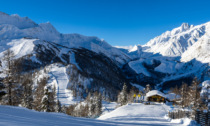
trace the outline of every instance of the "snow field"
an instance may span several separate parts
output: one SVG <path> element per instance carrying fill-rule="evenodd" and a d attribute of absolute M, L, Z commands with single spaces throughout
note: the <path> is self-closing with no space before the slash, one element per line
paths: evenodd
<path fill-rule="evenodd" d="M 166 115 L 167 115 L 168 111 L 171 109 L 170 106 L 168 106 L 164 104 L 149 105 L 145 105 L 140 103 L 131 103 L 133 104 L 128 104 L 118 108 L 114 110 L 99 117 L 98 120 L 105 120 L 117 122 L 123 122 L 141 125 L 160 126 L 166 126 L 170 125 L 179 126 L 188 125 L 190 122 L 191 121 L 185 122 L 178 120 L 172 120 L 168 119 Z"/>
<path fill-rule="evenodd" d="M 132 125 L 125 123 L 119 123 L 115 122 L 103 121 L 85 118 L 78 118 L 69 116 L 64 114 L 58 113 L 39 112 L 20 107 L 4 106 L 0 106 L 0 125 L 3 126 L 114 126 L 118 125 L 125 126 L 132 126 Z"/>

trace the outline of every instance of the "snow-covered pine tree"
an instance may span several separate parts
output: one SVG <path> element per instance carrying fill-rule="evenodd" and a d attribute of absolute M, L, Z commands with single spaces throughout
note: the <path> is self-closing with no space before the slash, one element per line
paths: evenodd
<path fill-rule="evenodd" d="M 44 95 L 41 102 L 42 106 L 41 107 L 42 111 L 46 112 L 50 112 L 50 108 L 49 97 L 49 93 L 48 88 L 49 87 L 45 86 L 44 91 Z"/>
<path fill-rule="evenodd" d="M 61 112 L 63 113 L 67 113 L 68 115 L 67 110 L 67 109 L 65 105 L 62 105 L 61 108 Z M 71 105 L 70 104 L 70 106 L 71 106 Z"/>
<path fill-rule="evenodd" d="M 126 104 L 128 100 L 127 96 L 128 92 L 127 94 L 127 87 L 125 83 L 123 86 L 123 87 L 122 91 L 119 93 L 118 98 L 118 104 L 119 102 L 121 106 Z"/>
<path fill-rule="evenodd" d="M 60 113 L 61 111 L 61 104 L 59 100 L 59 98 L 56 103 L 55 109 L 55 113 L 56 112 Z"/>
<path fill-rule="evenodd" d="M 43 77 L 40 81 L 37 82 L 37 86 L 34 94 L 34 109 L 38 111 L 42 111 L 42 106 L 41 102 L 43 97 L 45 94 L 44 93 L 44 89 L 47 83 L 48 79 L 47 77 Z"/>
<path fill-rule="evenodd" d="M 89 108 L 89 117 L 93 117 L 95 113 L 96 104 L 95 106 L 94 102 L 92 98 L 90 99 Z"/>
<path fill-rule="evenodd" d="M 55 112 L 56 102 L 56 89 L 54 84 L 53 89 L 51 85 L 49 88 L 50 92 L 49 93 L 49 102 L 50 106 L 49 106 L 51 111 L 49 112 Z"/>
<path fill-rule="evenodd" d="M 55 91 L 55 87 L 52 88 L 51 86 L 45 86 L 44 91 L 44 95 L 42 99 L 42 103 L 41 101 L 42 105 L 42 111 L 47 112 L 55 112 L 56 102 L 55 103 L 55 98 L 56 92 Z"/>
<path fill-rule="evenodd" d="M 95 112 L 95 116 L 97 116 L 101 115 L 102 111 L 102 98 L 101 93 L 96 93 L 95 95 L 96 105 Z"/>

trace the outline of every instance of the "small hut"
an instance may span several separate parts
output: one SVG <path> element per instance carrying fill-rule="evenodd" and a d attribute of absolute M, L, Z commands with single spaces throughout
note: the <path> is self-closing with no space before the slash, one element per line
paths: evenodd
<path fill-rule="evenodd" d="M 157 90 L 151 90 L 153 91 L 149 91 L 146 95 L 146 101 L 155 102 L 161 102 L 165 103 L 166 102 L 166 98 L 165 94 Z"/>

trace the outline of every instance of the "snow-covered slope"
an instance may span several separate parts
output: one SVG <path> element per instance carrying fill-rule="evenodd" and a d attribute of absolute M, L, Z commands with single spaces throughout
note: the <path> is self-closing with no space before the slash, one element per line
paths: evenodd
<path fill-rule="evenodd" d="M 203 36 L 201 39 L 190 47 L 189 48 L 189 49 L 182 54 L 181 61 L 185 62 L 187 61 L 191 61 L 189 60 L 195 59 L 203 63 L 210 63 L 210 36 Z"/>
<path fill-rule="evenodd" d="M 195 26 L 184 23 L 179 27 L 172 30 L 173 31 L 168 31 L 157 37 L 156 37 L 143 46 L 147 52 L 159 53 L 164 56 L 180 56 L 190 47 L 195 43 L 200 40 L 202 36 L 209 36 L 210 26 L 210 22 L 208 22 L 206 23 L 201 25 Z"/>
<path fill-rule="evenodd" d="M 27 108 L 8 106 L 4 106 L 0 105 L 0 125 L 3 126 L 71 126 L 119 126 L 140 126 L 138 125 L 153 126 L 157 125 L 160 126 L 166 126 L 170 125 L 179 126 L 189 125 L 191 120 L 187 119 L 183 122 L 179 120 L 175 121 L 170 121 L 169 119 L 165 118 L 165 114 L 167 114 L 167 109 L 168 111 L 169 107 L 165 105 L 152 105 L 134 104 L 130 104 L 132 105 L 128 105 L 118 108 L 115 110 L 102 116 L 98 119 L 80 118 L 73 117 L 60 113 L 59 113 L 37 112 L 37 111 L 26 109 Z"/>
<path fill-rule="evenodd" d="M 135 76 L 136 80 L 132 83 L 136 83 L 138 82 L 146 84 L 147 83 L 152 83 L 155 85 L 158 83 L 162 84 L 166 82 L 178 80 L 183 81 L 184 78 L 187 78 L 188 84 L 191 77 L 197 76 L 201 81 L 205 81 L 206 79 L 210 78 L 209 74 L 210 54 L 210 22 L 195 26 L 184 23 L 179 27 L 172 30 L 164 33 L 159 36 L 152 39 L 147 43 L 143 45 L 134 46 L 133 49 L 125 50 L 127 49 L 120 49 L 128 55 L 133 58 L 128 64 L 131 69 L 135 71 L 136 75 L 129 76 L 129 79 Z M 145 80 L 145 76 L 150 78 Z"/>
<path fill-rule="evenodd" d="M 150 105 L 146 105 L 138 103 L 133 103 L 131 104 L 125 105 L 114 110 L 99 117 L 98 119 L 101 120 L 105 120 L 119 122 L 136 123 L 134 124 L 142 125 L 161 126 L 159 125 L 164 126 L 170 125 L 178 126 L 189 125 L 190 121 L 183 123 L 185 124 L 180 123 L 180 121 L 174 122 L 168 119 L 167 118 L 166 116 L 168 112 L 170 109 L 170 107 L 164 104 Z"/>
<path fill-rule="evenodd" d="M 113 122 L 96 120 L 92 119 L 84 118 L 78 118 L 69 116 L 64 114 L 58 113 L 57 113 L 37 112 L 33 110 L 30 110 L 25 108 L 8 106 L 1 106 L 0 104 L 0 125 L 3 126 L 118 126 L 116 125 L 125 126 L 131 126 L 136 124 L 123 123 Z"/>
<path fill-rule="evenodd" d="M 61 103 L 63 105 L 67 105 L 75 103 L 74 100 L 72 93 L 72 91 L 67 89 L 69 83 L 69 79 L 67 74 L 66 71 L 66 67 L 58 64 L 54 64 L 49 67 L 51 68 L 49 72 L 50 78 L 51 83 L 54 83 L 56 86 L 57 97 Z"/>
<path fill-rule="evenodd" d="M 134 46 L 133 49 L 129 49 L 128 54 L 128 55 L 132 55 L 135 51 L 137 55 L 140 47 L 142 51 L 141 53 L 150 53 L 154 54 L 158 53 L 162 55 L 162 56 L 173 57 L 179 56 L 182 57 L 182 61 L 189 61 L 194 58 L 198 58 L 202 61 L 205 60 L 204 63 L 207 60 L 202 58 L 207 57 L 208 54 L 209 56 L 209 48 L 210 30 L 210 22 L 208 22 L 203 24 L 195 26 L 184 23 L 181 26 L 170 31 L 167 31 L 159 36 L 156 37 L 152 39 L 147 43 L 143 45 Z M 206 52 L 205 56 L 202 55 Z M 201 49 L 200 45 L 201 46 L 203 47 Z M 151 55 L 152 54 L 148 55 L 151 56 Z"/>

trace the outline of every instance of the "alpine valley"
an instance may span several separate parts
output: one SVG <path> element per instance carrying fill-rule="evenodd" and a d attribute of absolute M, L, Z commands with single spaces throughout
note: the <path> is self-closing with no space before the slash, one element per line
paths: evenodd
<path fill-rule="evenodd" d="M 49 77 L 48 85 L 55 85 L 56 87 L 57 97 L 63 105 L 67 105 L 75 103 L 82 100 L 87 96 L 88 92 L 97 91 L 101 92 L 103 96 L 111 101 L 116 101 L 118 92 L 122 90 L 123 84 L 126 83 L 129 89 L 133 86 L 137 88 L 142 89 L 148 84 L 159 90 L 167 92 L 171 87 L 180 86 L 183 82 L 190 84 L 194 77 L 197 77 L 202 83 L 210 79 L 210 22 L 195 26 L 184 23 L 180 26 L 164 33 L 152 39 L 144 45 L 137 45 L 130 49 L 125 49 L 111 46 L 105 41 L 99 38 L 86 36 L 78 34 L 64 34 L 60 33 L 49 23 L 44 23 L 38 24 L 26 17 L 21 17 L 17 15 L 10 15 L 0 12 L 0 38 L 1 78 L 4 78 L 5 63 L 3 57 L 5 51 L 9 49 L 13 51 L 15 55 L 15 59 L 20 61 L 22 72 L 26 73 L 30 71 L 37 73 L 33 76 L 34 86 L 36 86 L 39 79 L 45 77 Z"/>

